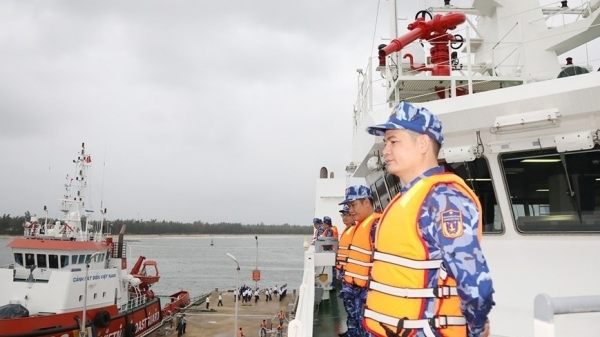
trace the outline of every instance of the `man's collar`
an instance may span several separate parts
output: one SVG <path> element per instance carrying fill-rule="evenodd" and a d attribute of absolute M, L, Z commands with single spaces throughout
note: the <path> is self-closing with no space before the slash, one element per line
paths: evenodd
<path fill-rule="evenodd" d="M 432 175 L 444 172 L 444 167 L 440 166 L 437 166 L 430 169 L 429 169 L 414 179 L 409 183 L 403 186 L 401 190 L 402 194 L 408 190 L 417 183 L 417 182 L 426 177 L 432 176 Z"/>

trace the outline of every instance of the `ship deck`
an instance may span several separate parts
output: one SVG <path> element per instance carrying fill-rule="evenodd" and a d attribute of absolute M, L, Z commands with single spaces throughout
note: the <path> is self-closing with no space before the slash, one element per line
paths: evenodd
<path fill-rule="evenodd" d="M 319 337 L 323 336 L 332 337 L 336 337 L 341 333 L 346 332 L 346 323 L 347 315 L 341 299 L 338 296 L 340 290 L 339 286 L 336 291 L 330 291 L 330 299 L 321 301 L 315 308 L 315 312 L 313 330 L 313 337 Z"/>

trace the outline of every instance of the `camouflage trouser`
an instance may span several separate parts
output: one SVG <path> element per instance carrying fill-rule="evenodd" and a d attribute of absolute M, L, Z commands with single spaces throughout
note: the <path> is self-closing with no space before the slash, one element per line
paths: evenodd
<path fill-rule="evenodd" d="M 358 323 L 358 328 L 359 336 L 368 336 L 368 334 L 364 328 L 362 324 L 363 319 L 364 309 L 366 302 L 367 288 L 356 288 L 355 297 L 356 319 Z"/>
<path fill-rule="evenodd" d="M 357 337 L 366 336 L 365 330 L 362 326 L 363 310 L 366 299 L 366 289 L 352 286 L 344 281 L 342 290 L 339 296 L 343 301 L 348 317 L 347 322 L 348 330 L 347 334 L 351 337 Z"/>
<path fill-rule="evenodd" d="M 356 318 L 357 315 L 356 310 L 356 303 L 355 299 L 347 295 L 343 297 L 343 302 L 345 309 L 347 313 L 347 332 L 346 332 L 349 337 L 356 337 L 360 336 L 358 327 L 359 323 Z"/>

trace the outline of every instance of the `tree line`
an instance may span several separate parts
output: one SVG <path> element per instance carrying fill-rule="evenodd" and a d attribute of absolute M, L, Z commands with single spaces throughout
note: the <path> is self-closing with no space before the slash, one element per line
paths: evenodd
<path fill-rule="evenodd" d="M 296 235 L 294 234 L 313 235 L 313 227 L 309 226 L 290 225 L 286 223 L 281 225 L 267 225 L 263 223 L 257 224 L 225 223 L 226 222 L 214 223 L 210 223 L 199 221 L 188 223 L 152 219 L 148 221 L 129 219 L 125 220 L 117 219 L 118 220 L 105 221 L 105 227 L 104 232 L 108 232 L 112 234 L 118 234 L 123 223 L 127 226 L 126 233 L 130 234 L 147 235 L 183 235 L 206 234 L 222 235 L 265 234 Z M 4 214 L 0 219 L 0 235 L 23 235 L 24 231 L 24 224 L 30 220 L 30 213 L 26 212 L 24 216 L 12 216 L 9 214 Z M 48 218 L 48 224 L 53 224 L 58 220 Z M 38 220 L 40 224 L 44 223 L 47 219 L 39 217 Z M 99 222 L 95 221 L 93 226 L 99 226 Z"/>

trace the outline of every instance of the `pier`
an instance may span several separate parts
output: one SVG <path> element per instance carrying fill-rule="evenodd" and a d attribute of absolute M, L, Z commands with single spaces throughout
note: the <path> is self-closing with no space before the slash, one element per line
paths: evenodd
<path fill-rule="evenodd" d="M 191 306 L 182 310 L 177 316 L 172 325 L 168 322 L 149 336 L 154 337 L 164 336 L 177 337 L 176 329 L 177 321 L 184 313 L 188 321 L 184 337 L 200 337 L 204 336 L 223 337 L 234 337 L 235 302 L 233 292 L 215 290 L 210 293 L 210 305 L 208 311 L 203 299 L 198 301 Z M 260 337 L 260 325 L 263 319 L 267 321 L 267 337 L 277 337 L 278 314 L 280 310 L 284 311 L 287 321 L 291 319 L 291 313 L 296 295 L 296 291 L 289 292 L 281 302 L 278 296 L 272 296 L 273 300 L 266 302 L 264 292 L 256 304 L 253 297 L 251 302 L 243 303 L 241 300 L 238 304 L 237 326 L 243 328 L 243 332 L 246 337 Z M 217 306 L 219 293 L 223 295 L 223 306 Z M 287 322 L 285 320 L 284 325 L 283 336 L 287 336 Z"/>

